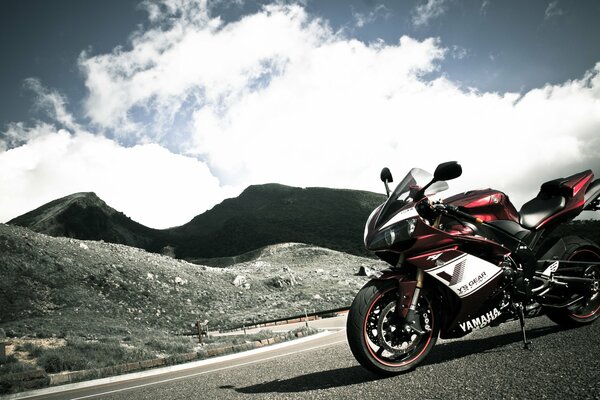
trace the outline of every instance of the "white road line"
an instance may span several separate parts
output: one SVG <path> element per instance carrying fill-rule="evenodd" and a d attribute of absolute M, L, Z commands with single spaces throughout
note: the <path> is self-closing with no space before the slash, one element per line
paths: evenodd
<path fill-rule="evenodd" d="M 335 342 L 329 343 L 314 347 L 274 356 L 258 360 L 251 361 L 243 363 L 200 372 L 179 377 L 171 378 L 125 388 L 79 397 L 73 398 L 70 400 L 79 400 L 91 398 L 140 388 L 184 379 L 197 376 L 229 369 L 243 366 L 266 361 L 282 357 L 288 356 L 329 346 L 341 343 L 346 343 L 346 338 Z"/>

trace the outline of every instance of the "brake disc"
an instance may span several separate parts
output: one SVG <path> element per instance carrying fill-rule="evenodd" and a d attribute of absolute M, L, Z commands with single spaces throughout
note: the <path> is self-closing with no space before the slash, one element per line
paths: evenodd
<path fill-rule="evenodd" d="M 396 311 L 396 302 L 390 302 L 380 313 L 377 326 L 377 342 L 386 350 L 396 355 L 400 355 L 405 354 L 411 351 L 418 345 L 419 339 L 419 335 L 409 328 L 406 328 L 406 321 L 399 317 Z"/>

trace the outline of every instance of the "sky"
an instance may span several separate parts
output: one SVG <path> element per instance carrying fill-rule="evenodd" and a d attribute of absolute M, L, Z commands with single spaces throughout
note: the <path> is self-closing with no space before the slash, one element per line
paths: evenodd
<path fill-rule="evenodd" d="M 590 169 L 600 176 L 600 34 L 600 2 L 592 0 L 419 0 L 401 1 L 353 0 L 255 1 L 3 0 L 0 6 L 0 221 L 4 222 L 56 198 L 80 191 L 93 191 L 113 207 L 141 223 L 156 228 L 179 226 L 250 185 L 275 182 L 293 186 L 346 188 L 384 192 L 378 172 L 387 165 L 398 182 L 412 166 L 432 171 L 438 163 L 455 159 L 463 165 L 463 176 L 451 182 L 451 192 L 490 187 L 506 192 L 517 207 L 534 197 L 543 181 Z"/>

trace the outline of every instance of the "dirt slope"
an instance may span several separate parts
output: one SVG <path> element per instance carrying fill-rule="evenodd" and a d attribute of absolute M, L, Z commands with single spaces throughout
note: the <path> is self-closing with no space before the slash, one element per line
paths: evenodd
<path fill-rule="evenodd" d="M 187 332 L 194 321 L 208 319 L 212 326 L 236 324 L 244 320 L 273 318 L 302 312 L 304 308 L 320 310 L 348 305 L 366 278 L 353 276 L 361 265 L 377 268 L 383 266 L 376 261 L 303 244 L 285 244 L 266 247 L 250 261 L 223 268 L 214 268 L 193 264 L 126 246 L 102 242 L 50 237 L 23 228 L 0 224 L 0 325 L 10 336 L 33 335 L 44 337 L 55 335 L 78 334 L 126 333 L 141 329 L 158 329 L 174 332 Z"/>

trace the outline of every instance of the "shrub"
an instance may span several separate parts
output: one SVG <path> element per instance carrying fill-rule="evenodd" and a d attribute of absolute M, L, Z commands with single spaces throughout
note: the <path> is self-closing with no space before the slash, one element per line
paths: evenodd
<path fill-rule="evenodd" d="M 169 257 L 174 258 L 176 257 L 175 248 L 172 246 L 168 245 L 164 247 L 163 247 L 161 251 L 161 254 Z"/>
<path fill-rule="evenodd" d="M 69 338 L 65 347 L 44 350 L 38 360 L 38 364 L 48 372 L 58 372 L 68 370 L 76 370 L 96 368 L 113 365 L 130 360 L 127 349 L 122 348 L 116 339 L 108 339 L 101 341 L 95 341 L 91 342 L 83 340 L 79 338 Z"/>
<path fill-rule="evenodd" d="M 157 351 L 163 352 L 171 354 L 178 354 L 190 352 L 194 349 L 194 339 L 187 337 L 155 337 L 146 342 L 145 345 Z"/>
<path fill-rule="evenodd" d="M 28 353 L 32 357 L 38 358 L 44 351 L 44 348 L 35 345 L 31 342 L 26 342 L 26 343 L 16 346 L 16 350 L 19 351 L 24 351 Z"/>
<path fill-rule="evenodd" d="M 62 347 L 64 348 L 50 349 L 46 350 L 40 357 L 38 360 L 38 364 L 48 372 L 51 373 L 59 372 L 69 370 L 74 371 L 88 368 L 96 366 L 92 361 L 85 358 L 82 353 L 75 349 L 68 347 Z"/>

